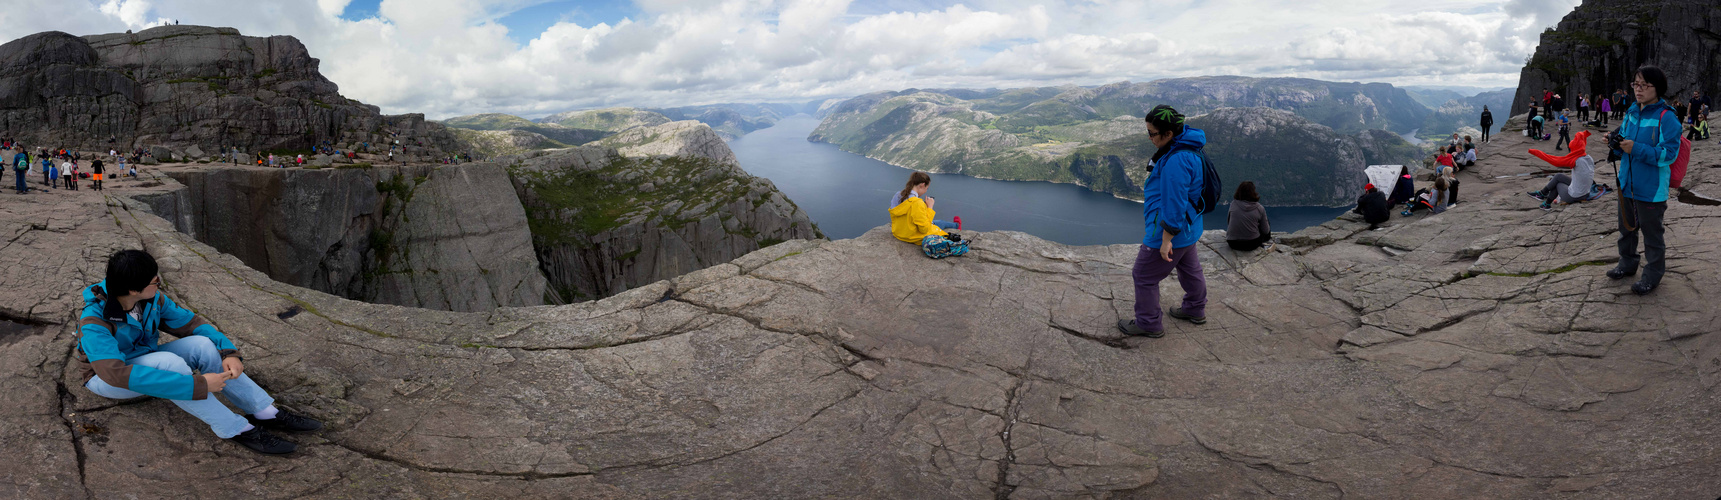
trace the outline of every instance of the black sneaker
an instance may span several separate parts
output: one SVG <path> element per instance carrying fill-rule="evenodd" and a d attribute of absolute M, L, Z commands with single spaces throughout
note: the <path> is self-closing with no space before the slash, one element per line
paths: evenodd
<path fill-rule="evenodd" d="M 1636 274 L 1637 270 L 1635 265 L 1628 269 L 1616 266 L 1616 267 L 1606 272 L 1606 276 L 1611 279 L 1617 280 L 1632 276 Z"/>
<path fill-rule="evenodd" d="M 1132 318 L 1128 320 L 1119 320 L 1117 324 L 1119 329 L 1127 335 L 1136 336 L 1141 336 L 1149 338 L 1160 338 L 1164 336 L 1164 331 L 1151 331 L 1140 328 Z"/>
<path fill-rule="evenodd" d="M 1531 197 L 1540 200 L 1545 199 L 1541 191 L 1530 191 L 1526 193 Z"/>
<path fill-rule="evenodd" d="M 1632 285 L 1630 288 L 1633 293 L 1639 296 L 1647 295 L 1655 289 L 1657 285 L 1652 285 L 1640 280 Z"/>
<path fill-rule="evenodd" d="M 1168 313 L 1171 317 L 1183 320 L 1189 321 L 1195 324 L 1205 324 L 1206 320 L 1204 316 L 1194 316 L 1186 314 L 1179 308 L 1175 307 L 1170 309 Z"/>
<path fill-rule="evenodd" d="M 323 426 L 319 421 L 292 413 L 285 410 L 277 409 L 277 414 L 275 418 L 266 420 L 258 419 L 250 415 L 246 415 L 246 419 L 253 425 L 262 428 L 284 431 L 302 432 L 320 430 Z"/>
<path fill-rule="evenodd" d="M 293 453 L 296 449 L 296 445 L 280 438 L 259 427 L 254 428 L 228 439 L 259 453 L 276 455 Z"/>

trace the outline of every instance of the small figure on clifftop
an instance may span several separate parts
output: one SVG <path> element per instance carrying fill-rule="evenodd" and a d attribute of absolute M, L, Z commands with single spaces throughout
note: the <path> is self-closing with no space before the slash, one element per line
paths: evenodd
<path fill-rule="evenodd" d="M 1622 152 L 1618 172 L 1621 195 L 1620 202 L 1618 251 L 1620 259 L 1618 266 L 1606 273 L 1608 277 L 1616 280 L 1635 275 L 1641 261 L 1643 275 L 1630 289 L 1638 295 L 1648 294 L 1657 287 L 1665 271 L 1666 246 L 1663 226 L 1673 165 L 1681 150 L 1680 125 L 1669 106 L 1662 98 L 1668 86 L 1666 74 L 1656 66 L 1642 66 L 1631 84 L 1636 100 L 1625 113 L 1621 126 L 1609 139 L 1610 148 Z M 1641 233 L 1645 249 L 1641 260 L 1637 250 L 1639 232 Z"/>
<path fill-rule="evenodd" d="M 105 280 L 85 288 L 76 360 L 82 369 L 83 387 L 98 396 L 119 400 L 149 395 L 170 400 L 186 412 L 208 424 L 216 435 L 261 453 L 280 454 L 295 452 L 297 446 L 273 435 L 268 430 L 311 431 L 322 428 L 321 422 L 275 408 L 273 398 L 244 372 L 245 367 L 235 345 L 213 325 L 160 294 L 161 279 L 154 257 L 141 250 L 123 250 L 109 257 Z M 248 415 L 236 415 L 212 395 L 223 394 L 230 403 Z M 159 345 L 159 330 L 175 335 L 179 339 Z"/>
<path fill-rule="evenodd" d="M 1207 142 L 1204 131 L 1186 126 L 1184 116 L 1169 106 L 1160 105 L 1150 110 L 1145 120 L 1149 140 L 1157 149 L 1152 159 L 1153 167 L 1143 185 L 1144 217 L 1147 232 L 1131 272 L 1135 291 L 1134 318 L 1117 322 L 1124 334 L 1157 338 L 1163 336 L 1162 312 L 1159 308 L 1159 283 L 1175 269 L 1181 286 L 1185 292 L 1181 306 L 1171 308 L 1168 315 L 1202 325 L 1206 322 L 1207 288 L 1196 245 L 1201 237 L 1201 217 L 1191 200 L 1202 195 L 1204 172 L 1202 150 Z"/>
<path fill-rule="evenodd" d="M 1492 113 L 1485 104 L 1480 117 L 1481 139 L 1482 142 L 1489 142 L 1490 138 L 1490 131 L 1494 122 Z"/>
<path fill-rule="evenodd" d="M 1365 185 L 1365 193 L 1359 197 L 1353 212 L 1362 215 L 1365 222 L 1369 224 L 1371 230 L 1378 228 L 1379 224 L 1387 222 L 1390 218 L 1392 205 L 1383 192 L 1378 189 L 1373 183 Z"/>
<path fill-rule="evenodd" d="M 931 178 L 927 173 L 917 171 L 912 173 L 903 190 L 894 195 L 888 210 L 893 235 L 901 241 L 919 244 L 929 257 L 940 258 L 965 254 L 969 245 L 958 235 L 952 235 L 946 231 L 959 229 L 959 224 L 935 219 L 936 213 L 933 209 L 936 200 L 925 195 L 929 188 Z"/>
<path fill-rule="evenodd" d="M 1230 248 L 1237 251 L 1251 251 L 1264 247 L 1268 250 L 1272 249 L 1270 224 L 1265 210 L 1259 202 L 1260 198 L 1253 181 L 1246 181 L 1239 184 L 1229 208 L 1227 216 L 1228 223 L 1226 235 L 1227 243 Z"/>

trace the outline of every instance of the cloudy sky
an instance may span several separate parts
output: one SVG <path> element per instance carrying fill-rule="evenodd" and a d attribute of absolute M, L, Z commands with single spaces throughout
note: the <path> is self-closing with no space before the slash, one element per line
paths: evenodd
<path fill-rule="evenodd" d="M 10 0 L 0 41 L 51 29 L 82 35 L 140 29 L 169 22 L 233 27 L 248 35 L 293 35 L 304 42 L 345 96 L 381 106 L 386 113 L 422 112 L 434 119 L 487 111 L 535 117 L 563 110 L 619 105 L 654 107 L 726 102 L 791 102 L 913 87 L 1001 88 L 1071 84 L 1084 85 L 1202 75 L 1292 76 L 1342 81 L 1378 81 L 1404 85 L 1515 87 L 1519 70 L 1543 31 L 1572 10 L 1579 0 L 1258 0 L 1245 2 L 1182 0 L 576 0 Z"/>

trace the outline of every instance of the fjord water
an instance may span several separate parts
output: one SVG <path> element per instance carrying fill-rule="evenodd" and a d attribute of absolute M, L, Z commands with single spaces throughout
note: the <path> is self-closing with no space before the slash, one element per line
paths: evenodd
<path fill-rule="evenodd" d="M 841 150 L 833 145 L 806 141 L 820 121 L 805 114 L 782 119 L 773 127 L 755 131 L 729 143 L 744 170 L 753 175 L 768 178 L 815 221 L 830 239 L 852 238 L 889 222 L 886 208 L 893 194 L 901 189 L 912 171 Z M 1140 243 L 1145 234 L 1141 204 L 1067 184 L 989 180 L 951 174 L 934 174 L 928 195 L 933 198 L 939 219 L 961 216 L 965 230 L 1011 230 L 1070 245 Z M 1273 231 L 1293 231 L 1331 220 L 1347 209 L 1323 207 L 1268 207 L 1268 212 Z M 1225 206 L 1204 217 L 1206 229 L 1225 229 Z"/>

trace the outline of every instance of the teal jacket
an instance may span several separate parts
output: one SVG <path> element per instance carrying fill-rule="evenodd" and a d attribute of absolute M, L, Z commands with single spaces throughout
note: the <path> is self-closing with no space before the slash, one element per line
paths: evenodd
<path fill-rule="evenodd" d="M 1618 168 L 1618 175 L 1621 186 L 1621 195 L 1630 199 L 1647 202 L 1667 202 L 1672 166 L 1680 150 L 1683 130 L 1673 111 L 1665 101 L 1657 101 L 1642 109 L 1635 102 L 1626 111 L 1619 131 L 1624 139 L 1634 141 L 1633 152 L 1623 156 Z"/>
<path fill-rule="evenodd" d="M 1186 126 L 1184 131 L 1169 144 L 1167 153 L 1157 159 L 1153 170 L 1143 184 L 1144 214 L 1146 233 L 1143 244 L 1153 248 L 1160 248 L 1163 234 L 1172 234 L 1172 248 L 1183 248 L 1197 243 L 1202 233 L 1200 216 L 1189 201 L 1199 195 L 1203 182 L 1203 167 L 1199 153 L 1206 143 L 1204 131 Z"/>
<path fill-rule="evenodd" d="M 208 398 L 207 382 L 202 377 L 129 364 L 130 359 L 157 351 L 160 340 L 158 332 L 167 332 L 178 337 L 197 335 L 209 338 L 224 357 L 238 357 L 237 349 L 227 337 L 206 320 L 179 306 L 159 291 L 155 298 L 138 302 L 135 307 L 140 311 L 141 320 L 133 318 L 119 306 L 117 300 L 109 300 L 104 281 L 85 288 L 82 293 L 85 303 L 81 316 L 78 362 L 82 364 L 84 384 L 94 375 L 111 386 L 165 399 L 178 400 L 195 400 Z"/>

